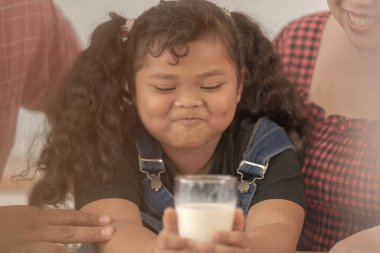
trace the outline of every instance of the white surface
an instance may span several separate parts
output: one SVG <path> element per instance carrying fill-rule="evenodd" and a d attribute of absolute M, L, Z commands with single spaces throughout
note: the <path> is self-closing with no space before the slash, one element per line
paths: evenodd
<path fill-rule="evenodd" d="M 27 194 L 24 192 L 17 192 L 7 191 L 3 191 L 1 192 L 0 193 L 0 206 L 11 205 L 19 205 L 26 204 L 27 202 Z"/>
<path fill-rule="evenodd" d="M 327 10 L 327 0 L 288 0 L 284 1 L 280 0 L 212 0 L 219 5 L 233 11 L 240 11 L 250 15 L 262 24 L 270 37 L 272 37 L 288 22 L 292 19 L 313 12 L 321 10 Z M 54 0 L 75 26 L 83 42 L 86 43 L 89 35 L 96 25 L 103 21 L 107 20 L 109 11 L 115 12 L 128 17 L 137 17 L 143 11 L 152 6 L 157 4 L 160 0 L 69 0 Z"/>

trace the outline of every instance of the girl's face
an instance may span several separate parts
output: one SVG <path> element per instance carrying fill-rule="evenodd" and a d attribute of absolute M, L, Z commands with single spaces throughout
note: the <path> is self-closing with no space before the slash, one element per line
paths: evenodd
<path fill-rule="evenodd" d="M 373 50 L 380 51 L 380 0 L 328 0 L 329 8 L 336 19 L 345 31 L 350 41 L 355 47 L 366 50 Z"/>
<path fill-rule="evenodd" d="M 173 65 L 173 59 L 170 53 L 166 51 L 162 53 L 160 57 L 153 57 L 148 53 L 145 57 L 144 65 L 136 74 L 136 96 L 135 101 L 139 115 L 143 124 L 150 134 L 160 142 L 163 147 L 179 149 L 195 149 L 219 140 L 222 133 L 229 125 L 234 117 L 235 111 L 240 98 L 241 89 L 242 85 L 238 85 L 236 68 L 230 59 L 224 46 L 218 39 L 205 38 L 188 43 L 189 52 L 185 57 L 181 57 L 178 64 Z"/>

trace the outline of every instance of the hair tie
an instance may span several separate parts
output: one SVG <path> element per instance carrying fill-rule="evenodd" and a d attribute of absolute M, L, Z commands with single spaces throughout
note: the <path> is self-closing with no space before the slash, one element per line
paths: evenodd
<path fill-rule="evenodd" d="M 220 7 L 226 15 L 230 17 L 231 19 L 231 13 L 229 9 L 225 7 Z"/>
<path fill-rule="evenodd" d="M 132 19 L 128 18 L 127 17 L 126 22 L 122 27 L 122 37 L 124 43 L 128 38 L 129 34 L 131 31 L 133 27 L 135 19 Z"/>

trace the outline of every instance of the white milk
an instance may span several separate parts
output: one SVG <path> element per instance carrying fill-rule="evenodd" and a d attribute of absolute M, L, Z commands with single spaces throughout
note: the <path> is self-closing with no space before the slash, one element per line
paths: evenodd
<path fill-rule="evenodd" d="M 178 221 L 179 232 L 180 236 L 192 239 L 199 242 L 211 242 L 212 238 L 213 232 L 218 231 L 231 231 L 233 224 L 234 214 L 235 210 L 235 206 L 227 204 L 219 203 L 189 203 L 185 204 L 180 204 L 176 206 L 176 210 Z"/>

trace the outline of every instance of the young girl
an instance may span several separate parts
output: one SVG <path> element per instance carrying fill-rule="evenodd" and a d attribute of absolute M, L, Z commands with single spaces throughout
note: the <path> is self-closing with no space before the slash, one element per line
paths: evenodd
<path fill-rule="evenodd" d="M 37 167 L 44 172 L 45 198 L 48 203 L 56 203 L 62 200 L 73 182 L 76 207 L 87 212 L 111 215 L 116 232 L 109 242 L 97 245 L 101 252 L 286 252 L 294 253 L 304 218 L 304 189 L 299 164 L 294 147 L 285 132 L 291 135 L 294 143 L 298 146 L 304 121 L 297 93 L 279 71 L 278 60 L 271 46 L 258 27 L 243 14 L 228 12 L 205 0 L 166 1 L 146 11 L 134 21 L 112 14 L 111 20 L 101 25 L 94 31 L 90 46 L 81 54 L 67 79 L 60 101 L 50 114 L 51 129 Z M 233 231 L 216 233 L 212 244 L 198 244 L 186 238 L 179 238 L 172 200 L 173 177 L 177 175 L 204 174 L 232 174 L 238 178 L 239 209 L 236 213 Z"/>

